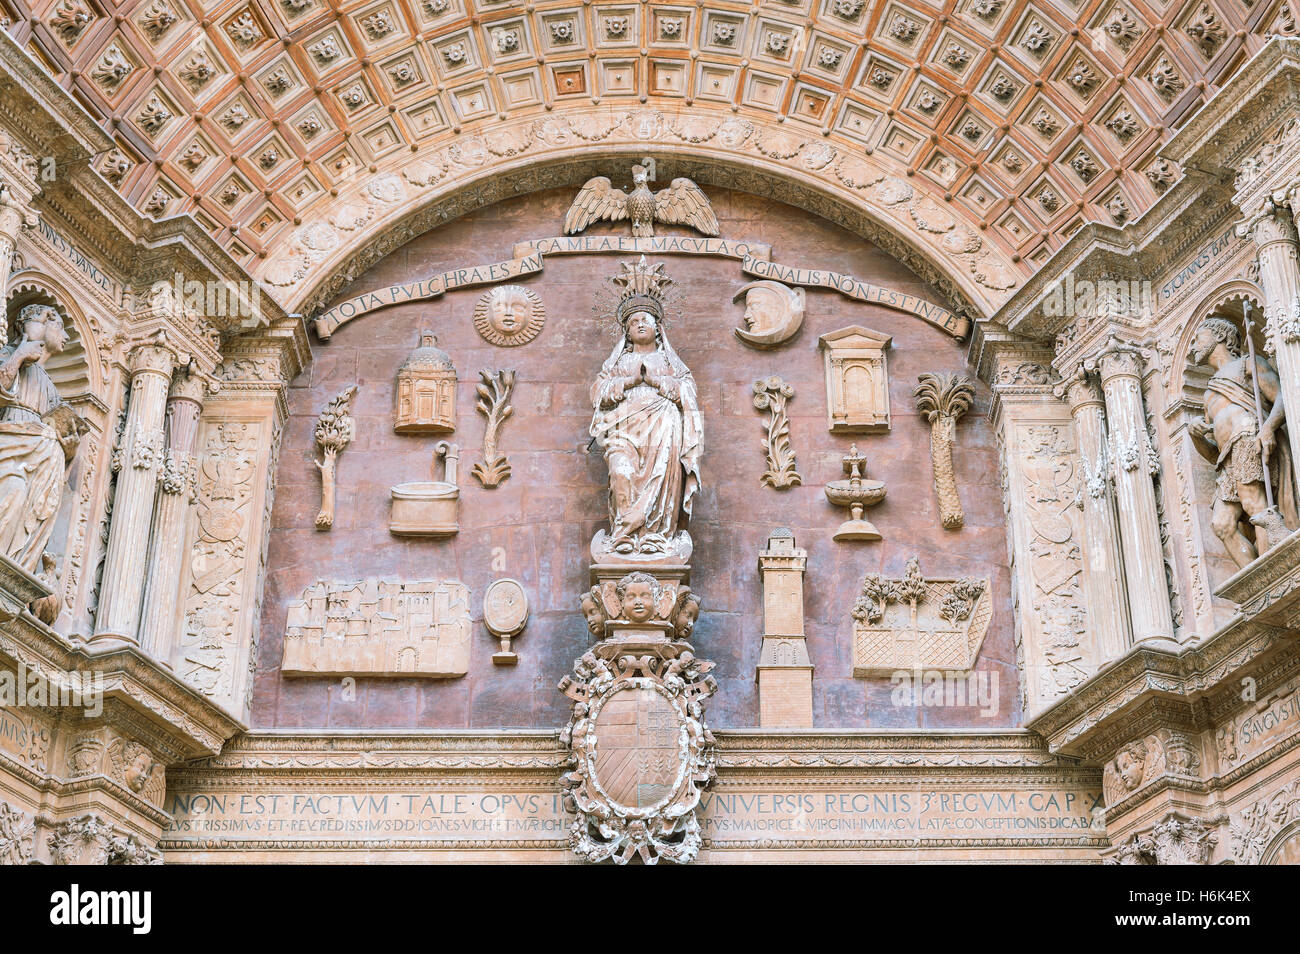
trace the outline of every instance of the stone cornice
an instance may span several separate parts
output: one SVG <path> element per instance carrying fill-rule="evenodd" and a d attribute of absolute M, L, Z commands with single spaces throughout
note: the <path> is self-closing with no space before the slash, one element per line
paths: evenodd
<path fill-rule="evenodd" d="M 4 98 L 11 108 L 20 103 L 30 111 L 39 111 L 45 123 L 38 129 L 48 146 L 42 155 L 52 155 L 63 161 L 78 160 L 86 161 L 92 156 L 113 147 L 113 141 L 88 112 L 65 91 L 41 64 L 32 59 L 7 32 L 0 31 L 0 83 L 4 88 Z"/>
<path fill-rule="evenodd" d="M 263 773 L 376 772 L 518 770 L 556 771 L 567 757 L 554 730 L 451 731 L 284 731 L 254 731 L 233 738 L 219 754 L 191 763 L 169 774 L 176 779 L 193 772 L 209 777 L 212 770 Z M 809 770 L 853 770 L 871 767 L 926 769 L 1039 768 L 1072 773 L 1077 767 L 1076 760 L 1047 752 L 1038 736 L 1026 730 L 901 732 L 872 730 L 745 730 L 716 730 L 718 765 L 734 771 Z"/>
<path fill-rule="evenodd" d="M 85 686 L 97 674 L 103 674 L 104 718 L 175 761 L 219 753 L 225 741 L 244 729 L 243 724 L 134 648 L 96 656 L 72 645 L 25 613 L 0 627 L 0 664 L 11 669 L 20 664 L 51 687 L 70 687 L 75 680 Z"/>
<path fill-rule="evenodd" d="M 1183 649 L 1140 644 L 1083 682 L 1069 695 L 1027 719 L 1027 727 L 1043 736 L 1050 751 L 1094 760 L 1103 753 L 1118 725 L 1123 723 L 1125 735 L 1132 735 L 1133 718 L 1150 716 L 1152 706 L 1165 706 L 1165 718 L 1196 729 L 1207 720 L 1210 700 L 1222 692 L 1229 681 L 1260 667 L 1269 658 L 1295 640 L 1289 632 L 1237 615 L 1210 638 Z"/>
<path fill-rule="evenodd" d="M 1072 315 L 1049 316 L 1045 312 L 1045 301 L 1069 274 L 1076 280 L 1153 280 L 1175 266 L 1181 256 L 1192 252 L 1205 238 L 1215 219 L 1232 218 L 1230 182 L 1193 173 L 1180 179 L 1140 218 L 1122 228 L 1094 222 L 1085 224 L 1030 278 L 1008 298 L 989 319 L 1025 337 L 1050 340 L 1080 316 Z"/>
<path fill-rule="evenodd" d="M 1219 88 L 1214 97 L 1189 119 L 1158 153 L 1186 168 L 1198 169 L 1213 177 L 1235 175 L 1237 161 L 1277 118 L 1279 109 L 1294 113 L 1300 110 L 1296 97 L 1300 81 L 1300 38 L 1275 36 Z"/>

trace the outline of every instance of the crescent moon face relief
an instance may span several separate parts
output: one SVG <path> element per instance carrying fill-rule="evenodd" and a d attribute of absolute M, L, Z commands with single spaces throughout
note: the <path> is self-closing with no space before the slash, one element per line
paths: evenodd
<path fill-rule="evenodd" d="M 803 288 L 791 288 L 779 282 L 764 279 L 747 283 L 733 298 L 733 302 L 743 295 L 745 299 L 744 316 L 747 328 L 734 328 L 735 336 L 752 347 L 764 350 L 776 349 L 788 341 L 798 332 L 804 320 L 805 292 Z"/>

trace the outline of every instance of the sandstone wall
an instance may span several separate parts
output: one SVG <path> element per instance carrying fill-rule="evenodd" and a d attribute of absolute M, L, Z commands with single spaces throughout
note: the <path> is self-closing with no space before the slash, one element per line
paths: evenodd
<path fill-rule="evenodd" d="M 482 288 L 452 292 L 440 299 L 391 307 L 342 326 L 328 343 L 313 342 L 314 362 L 293 384 L 275 500 L 252 715 L 254 727 L 435 728 L 560 727 L 569 707 L 555 685 L 589 641 L 575 598 L 588 584 L 588 542 L 605 518 L 605 465 L 597 449 L 588 450 L 589 386 L 613 342 L 591 314 L 594 286 L 617 269 L 616 255 L 549 256 L 543 273 L 520 282 L 540 293 L 549 314 L 542 335 L 523 348 L 496 348 L 478 337 L 470 318 Z M 851 301 L 832 291 L 808 289 L 806 323 L 793 342 L 774 352 L 753 351 L 732 336 L 744 306 L 730 299 L 747 280 L 734 260 L 665 255 L 668 271 L 684 291 L 683 310 L 668 331 L 673 345 L 695 374 L 706 431 L 703 491 L 695 506 L 692 586 L 705 600 L 694 642 L 716 663 L 721 690 L 709 706 L 712 726 L 738 728 L 758 725 L 756 670 L 762 620 L 757 554 L 773 527 L 789 526 L 809 555 L 805 589 L 808 647 L 814 666 L 814 717 L 817 727 L 999 727 L 1019 724 L 1006 539 L 987 389 L 978 383 L 976 405 L 959 423 L 955 465 L 966 521 L 961 532 L 942 531 L 931 483 L 928 424 L 915 411 L 912 390 L 921 371 L 965 371 L 965 346 L 912 316 Z M 279 671 L 287 605 L 317 578 L 353 580 L 372 575 L 395 579 L 456 578 L 471 587 L 475 631 L 469 675 L 454 680 L 362 679 L 348 700 L 338 679 L 285 677 Z M 927 577 L 988 576 L 993 583 L 993 619 L 976 668 L 998 674 L 998 712 L 982 718 L 974 708 L 895 708 L 887 679 L 853 679 L 851 606 L 865 572 L 900 575 L 913 554 Z M 461 447 L 460 534 L 445 540 L 398 539 L 388 534 L 389 487 L 428 477 L 435 438 L 397 435 L 392 428 L 395 372 L 427 326 L 454 360 L 459 379 L 457 441 Z M 847 514 L 825 501 L 825 482 L 838 478 L 851 439 L 828 434 L 823 364 L 817 337 L 854 323 L 894 336 L 889 365 L 893 426 L 889 434 L 856 436 L 871 478 L 886 481 L 889 498 L 868 513 L 885 537 L 878 543 L 833 543 L 831 535 Z M 843 272 L 943 304 L 941 295 L 873 245 L 807 213 L 753 195 L 709 189 L 722 237 L 771 243 L 774 262 Z M 357 278 L 338 299 L 457 267 L 506 260 L 515 242 L 558 234 L 573 190 L 563 189 L 504 202 L 425 234 Z M 332 532 L 314 530 L 320 480 L 311 460 L 315 419 L 326 402 L 355 382 L 356 439 L 340 458 L 338 515 Z M 752 407 L 752 382 L 775 373 L 794 385 L 790 432 L 804 486 L 781 492 L 762 487 L 764 417 Z M 516 368 L 515 415 L 502 428 L 502 444 L 514 475 L 496 490 L 483 489 L 468 473 L 480 456 L 484 419 L 473 410 L 478 370 Z M 513 669 L 491 665 L 495 643 L 481 624 L 481 599 L 489 581 L 514 576 L 527 586 L 533 618 L 515 645 L 521 660 Z"/>

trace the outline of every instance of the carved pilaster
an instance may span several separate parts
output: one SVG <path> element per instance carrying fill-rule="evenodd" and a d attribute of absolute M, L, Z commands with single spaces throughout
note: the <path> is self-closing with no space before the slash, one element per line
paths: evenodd
<path fill-rule="evenodd" d="M 1295 425 L 1291 409 L 1300 408 L 1300 258 L 1295 216 L 1298 203 L 1293 200 L 1290 211 L 1266 202 L 1262 212 L 1245 223 L 1258 249 L 1259 283 L 1264 293 L 1265 309 L 1266 346 L 1273 351 L 1280 380 L 1282 400 L 1291 424 L 1287 429 L 1292 460 L 1300 460 L 1300 427 Z M 1300 198 L 1293 190 L 1292 196 Z"/>
<path fill-rule="evenodd" d="M 1099 663 L 1117 658 L 1128 649 L 1131 641 L 1118 520 L 1108 473 L 1109 460 L 1107 450 L 1104 397 L 1096 381 L 1081 368 L 1064 389 L 1074 422 L 1079 449 L 1082 480 L 1078 502 L 1083 516 L 1081 530 L 1084 565 L 1084 587 L 1092 613 L 1091 629 Z"/>
<path fill-rule="evenodd" d="M 1010 565 L 1019 611 L 1016 615 L 1017 659 L 1023 674 L 1025 711 L 1044 710 L 1089 677 L 1097 668 L 1088 639 L 1089 607 L 1083 589 L 1081 516 L 1075 504 L 1082 483 L 1074 429 L 1065 406 L 1054 399 L 1049 367 L 1011 355 L 994 376 L 996 419 L 1002 459 L 1001 485 L 1010 535 Z"/>
<path fill-rule="evenodd" d="M 152 521 L 159 474 L 165 460 L 164 425 L 168 392 L 177 355 L 160 336 L 131 349 L 128 358 L 131 386 L 124 433 L 114 463 L 118 474 L 95 634 L 91 643 L 98 648 L 115 648 L 122 644 L 137 644 Z"/>
<path fill-rule="evenodd" d="M 25 199 L 15 194 L 7 183 L 0 182 L 0 302 L 7 301 L 7 285 L 19 233 L 23 227 L 32 227 L 36 221 L 36 215 L 31 212 Z M 7 327 L 5 322 L 0 321 L 0 347 L 7 344 Z"/>
<path fill-rule="evenodd" d="M 196 494 L 195 450 L 206 382 L 197 374 L 183 373 L 173 381 L 166 411 L 167 450 L 158 477 L 160 494 L 155 518 L 140 628 L 140 643 L 145 652 L 160 661 L 167 663 L 176 643 L 181 573 L 185 555 L 185 531 Z"/>
<path fill-rule="evenodd" d="M 1097 363 L 1103 388 L 1108 434 L 1108 452 L 1118 517 L 1125 583 L 1128 591 L 1130 615 L 1134 640 L 1172 639 L 1174 633 L 1153 477 L 1158 467 L 1146 424 L 1141 388 L 1142 357 L 1137 349 L 1112 338 L 1100 355 Z"/>

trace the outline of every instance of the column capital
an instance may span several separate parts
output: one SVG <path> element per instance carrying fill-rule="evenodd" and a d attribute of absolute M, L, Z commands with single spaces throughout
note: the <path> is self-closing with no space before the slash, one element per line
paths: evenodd
<path fill-rule="evenodd" d="M 0 237 L 15 241 L 21 229 L 34 227 L 38 220 L 36 213 L 31 210 L 28 203 L 17 196 L 7 183 L 0 181 Z"/>
<path fill-rule="evenodd" d="M 1080 362 L 1053 391 L 1057 397 L 1067 402 L 1075 414 L 1083 408 L 1089 405 L 1104 407 L 1104 396 L 1102 390 L 1094 376 Z"/>
<path fill-rule="evenodd" d="M 209 385 L 209 378 L 191 369 L 173 375 L 168 401 L 189 401 L 201 407 Z"/>
<path fill-rule="evenodd" d="M 186 363 L 180 354 L 170 344 L 162 331 L 148 338 L 128 345 L 127 363 L 132 376 L 145 373 L 152 373 L 170 379 L 178 364 Z"/>
<path fill-rule="evenodd" d="M 1251 238 L 1260 249 L 1280 242 L 1296 244 L 1298 240 L 1295 218 L 1297 208 L 1300 208 L 1300 194 L 1294 189 L 1288 192 L 1279 191 L 1263 201 L 1256 211 L 1247 214 L 1245 219 L 1236 226 L 1235 233 L 1240 238 Z"/>
<path fill-rule="evenodd" d="M 1140 378 L 1144 367 L 1141 349 L 1132 343 L 1124 341 L 1112 335 L 1107 341 L 1101 350 L 1089 364 L 1090 370 L 1093 366 L 1098 370 L 1103 384 L 1115 378 L 1124 376 Z"/>

